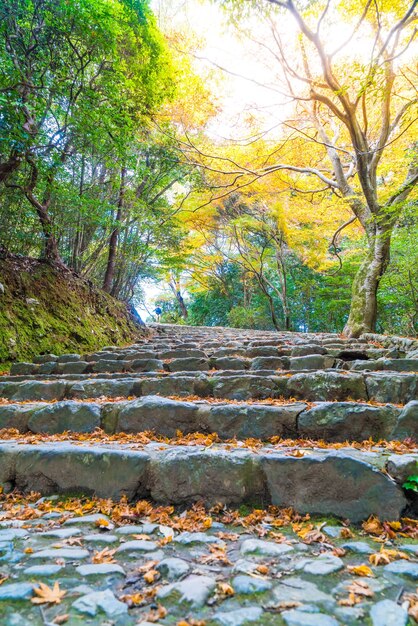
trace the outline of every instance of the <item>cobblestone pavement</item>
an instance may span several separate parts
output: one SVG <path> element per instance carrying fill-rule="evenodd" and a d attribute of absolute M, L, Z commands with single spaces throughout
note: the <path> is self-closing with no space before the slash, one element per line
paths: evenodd
<path fill-rule="evenodd" d="M 173 517 L 169 508 L 154 508 L 141 502 L 138 510 L 150 507 L 151 515 L 129 515 L 119 523 L 112 522 L 112 506 L 121 509 L 121 505 L 102 501 L 110 516 L 100 513 L 77 515 L 77 507 L 58 497 L 23 500 L 9 496 L 4 498 L 0 516 L 0 623 L 5 626 L 41 625 L 66 623 L 71 626 L 82 624 L 118 625 L 159 623 L 199 626 L 237 626 L 248 623 L 296 626 L 336 626 L 340 624 L 371 624 L 375 626 L 399 626 L 416 623 L 412 617 L 417 600 L 415 593 L 418 574 L 418 543 L 415 522 L 407 520 L 384 526 L 374 518 L 357 527 L 349 527 L 338 521 L 296 516 L 287 510 L 282 514 L 246 510 L 206 512 L 197 506 Z M 41 582 L 52 588 L 57 580 L 65 594 L 60 604 L 34 604 Z M 160 517 L 166 524 L 149 521 Z M 196 531 L 186 531 L 181 528 L 194 527 Z"/>

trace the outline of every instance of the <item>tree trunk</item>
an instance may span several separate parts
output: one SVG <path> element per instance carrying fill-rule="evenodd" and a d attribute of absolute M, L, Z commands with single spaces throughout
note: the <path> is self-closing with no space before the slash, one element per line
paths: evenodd
<path fill-rule="evenodd" d="M 42 258 L 49 263 L 57 267 L 65 268 L 66 266 L 59 253 L 57 240 L 53 232 L 53 227 L 51 219 L 48 212 L 48 208 L 36 199 L 31 191 L 26 191 L 26 197 L 35 209 L 40 221 L 44 240 L 43 247 Z"/>
<path fill-rule="evenodd" d="M 377 293 L 380 280 L 386 269 L 389 262 L 390 254 L 390 248 L 391 230 L 379 230 L 372 238 L 370 238 L 369 250 L 358 271 L 354 279 L 352 289 L 352 297 L 349 317 L 343 332 L 350 337 L 358 337 L 363 333 L 375 331 L 377 312 Z"/>
<path fill-rule="evenodd" d="M 103 285 L 103 290 L 109 293 L 112 291 L 113 280 L 114 276 L 117 249 L 120 226 L 122 215 L 123 204 L 125 189 L 126 168 L 122 167 L 121 172 L 119 195 L 117 207 L 117 211 L 115 221 L 115 225 L 112 231 L 109 241 L 109 249 L 107 265 Z"/>

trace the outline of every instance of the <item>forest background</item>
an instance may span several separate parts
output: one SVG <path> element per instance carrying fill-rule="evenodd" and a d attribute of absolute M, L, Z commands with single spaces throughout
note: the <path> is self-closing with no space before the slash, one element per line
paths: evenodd
<path fill-rule="evenodd" d="M 385 0 L 323 1 L 229 0 L 211 3 L 161 1 L 151 6 L 144 0 L 4 0 L 0 8 L 0 254 L 39 258 L 63 272 L 70 271 L 155 317 L 153 309 L 160 305 L 164 322 L 305 331 L 342 331 L 355 336 L 367 330 L 416 336 L 418 329 L 418 267 L 417 2 Z M 146 301 L 153 283 L 163 288 L 154 302 Z"/>

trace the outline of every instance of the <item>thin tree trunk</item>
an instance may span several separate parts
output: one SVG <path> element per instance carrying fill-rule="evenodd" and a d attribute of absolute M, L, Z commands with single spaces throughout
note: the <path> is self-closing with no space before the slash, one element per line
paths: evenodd
<path fill-rule="evenodd" d="M 350 337 L 359 337 L 362 333 L 373 332 L 376 326 L 377 312 L 377 294 L 379 283 L 387 267 L 390 257 L 390 250 L 391 230 L 380 230 L 370 240 L 370 245 L 369 250 L 354 279 L 352 289 L 352 298 L 350 311 L 348 320 L 344 329 L 344 333 Z"/>
<path fill-rule="evenodd" d="M 112 287 L 115 269 L 116 256 L 118 243 L 118 240 L 123 209 L 125 188 L 126 168 L 122 166 L 121 171 L 119 194 L 115 221 L 115 225 L 112 231 L 109 241 L 109 249 L 107 265 L 103 285 L 103 289 L 109 293 L 112 291 Z"/>

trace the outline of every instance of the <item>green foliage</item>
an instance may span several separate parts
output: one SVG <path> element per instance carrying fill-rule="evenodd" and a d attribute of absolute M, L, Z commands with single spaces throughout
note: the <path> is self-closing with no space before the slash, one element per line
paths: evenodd
<path fill-rule="evenodd" d="M 413 491 L 417 493 L 418 493 L 418 475 L 412 475 L 408 476 L 406 481 L 404 482 L 402 486 L 404 489 Z"/>

